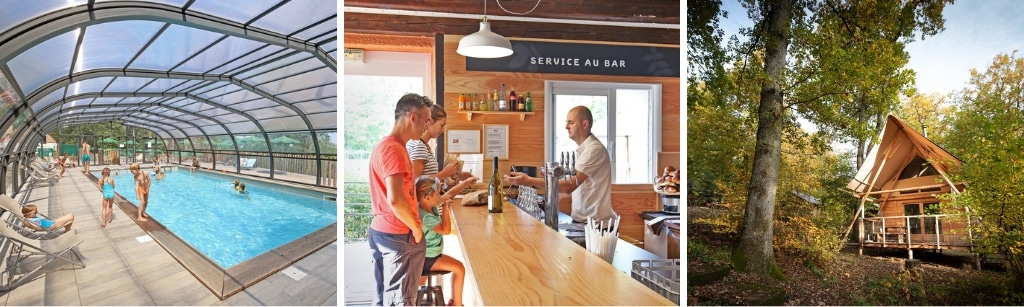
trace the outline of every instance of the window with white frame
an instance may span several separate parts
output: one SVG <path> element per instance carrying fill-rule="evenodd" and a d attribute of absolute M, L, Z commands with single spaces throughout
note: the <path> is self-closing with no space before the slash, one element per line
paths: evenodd
<path fill-rule="evenodd" d="M 612 163 L 613 183 L 622 184 L 651 183 L 655 177 L 657 164 L 656 157 L 661 148 L 661 84 L 653 84 L 559 81 L 545 81 L 545 89 L 547 105 L 545 109 L 546 132 L 545 151 L 545 161 L 557 161 L 561 152 L 575 152 L 577 145 L 569 136 L 565 128 L 566 117 L 570 109 L 580 105 L 588 107 L 594 116 L 592 132 L 605 146 L 609 151 Z"/>

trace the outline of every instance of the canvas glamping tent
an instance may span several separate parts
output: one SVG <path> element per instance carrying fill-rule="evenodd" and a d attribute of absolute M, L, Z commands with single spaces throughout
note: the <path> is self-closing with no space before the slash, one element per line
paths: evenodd
<path fill-rule="evenodd" d="M 861 200 L 851 228 L 856 224 L 859 231 L 858 239 L 861 251 L 865 246 L 907 249 L 909 258 L 913 258 L 913 249 L 929 249 L 933 250 L 954 249 L 973 252 L 972 237 L 968 227 L 968 220 L 962 211 L 955 214 L 941 214 L 939 208 L 940 200 L 935 196 L 947 193 L 960 193 L 964 188 L 963 184 L 951 182 L 947 174 L 957 171 L 963 162 L 916 131 L 907 126 L 902 120 L 890 115 L 882 132 L 879 143 L 873 148 L 848 186 Z M 868 216 L 864 209 L 869 198 L 877 207 L 877 213 L 873 207 L 866 210 L 874 212 L 874 216 Z"/>

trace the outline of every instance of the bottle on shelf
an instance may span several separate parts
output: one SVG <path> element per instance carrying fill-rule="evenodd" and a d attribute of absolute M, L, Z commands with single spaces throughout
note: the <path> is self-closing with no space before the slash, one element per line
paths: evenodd
<path fill-rule="evenodd" d="M 490 109 L 487 103 L 479 102 L 479 111 L 488 111 Z"/>
<path fill-rule="evenodd" d="M 525 102 L 525 111 L 528 112 L 532 112 L 533 110 L 533 105 L 531 97 L 529 90 L 526 95 Z"/>
<path fill-rule="evenodd" d="M 496 154 L 493 158 L 492 169 L 492 175 L 488 185 L 488 211 L 491 213 L 502 213 L 501 183 L 498 177 L 498 158 Z"/>
<path fill-rule="evenodd" d="M 466 100 L 464 94 L 459 94 L 458 101 L 458 110 L 461 111 L 465 111 L 466 108 L 465 107 Z"/>
<path fill-rule="evenodd" d="M 494 90 L 490 104 L 491 109 L 495 111 L 499 110 L 498 109 L 498 91 L 496 90 Z"/>
<path fill-rule="evenodd" d="M 507 111 L 507 103 L 508 103 L 505 96 L 504 97 L 505 89 L 505 84 L 503 83 L 502 82 L 498 100 L 498 111 Z"/>
<path fill-rule="evenodd" d="M 516 94 L 514 85 L 511 85 L 511 90 L 508 97 L 508 111 L 516 111 L 516 109 L 518 98 Z"/>
<path fill-rule="evenodd" d="M 519 96 L 517 102 L 517 104 L 516 111 L 523 112 L 525 112 L 525 97 L 523 96 Z"/>
<path fill-rule="evenodd" d="M 478 106 L 485 105 L 486 99 L 487 94 L 485 93 L 481 95 L 475 95 L 479 97 L 475 97 L 474 101 L 476 102 Z"/>

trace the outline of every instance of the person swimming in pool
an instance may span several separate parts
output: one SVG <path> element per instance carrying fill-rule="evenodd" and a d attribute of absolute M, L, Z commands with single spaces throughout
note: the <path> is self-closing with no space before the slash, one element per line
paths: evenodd
<path fill-rule="evenodd" d="M 236 187 L 236 191 L 241 194 L 247 194 L 246 187 L 244 183 L 239 183 Z"/>
<path fill-rule="evenodd" d="M 54 220 L 50 220 L 38 217 L 37 214 L 37 206 L 30 204 L 22 207 L 22 212 L 25 218 L 38 227 L 44 229 L 53 230 L 61 227 L 65 227 L 65 232 L 69 232 L 74 221 L 74 214 L 68 214 Z"/>

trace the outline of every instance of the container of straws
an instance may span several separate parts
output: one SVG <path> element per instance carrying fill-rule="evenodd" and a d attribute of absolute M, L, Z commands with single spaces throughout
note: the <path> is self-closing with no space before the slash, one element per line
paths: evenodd
<path fill-rule="evenodd" d="M 587 225 L 584 230 L 587 250 L 597 255 L 609 263 L 612 262 L 617 241 L 618 241 L 617 234 L 620 219 L 619 215 L 606 221 L 598 221 L 588 218 Z"/>

